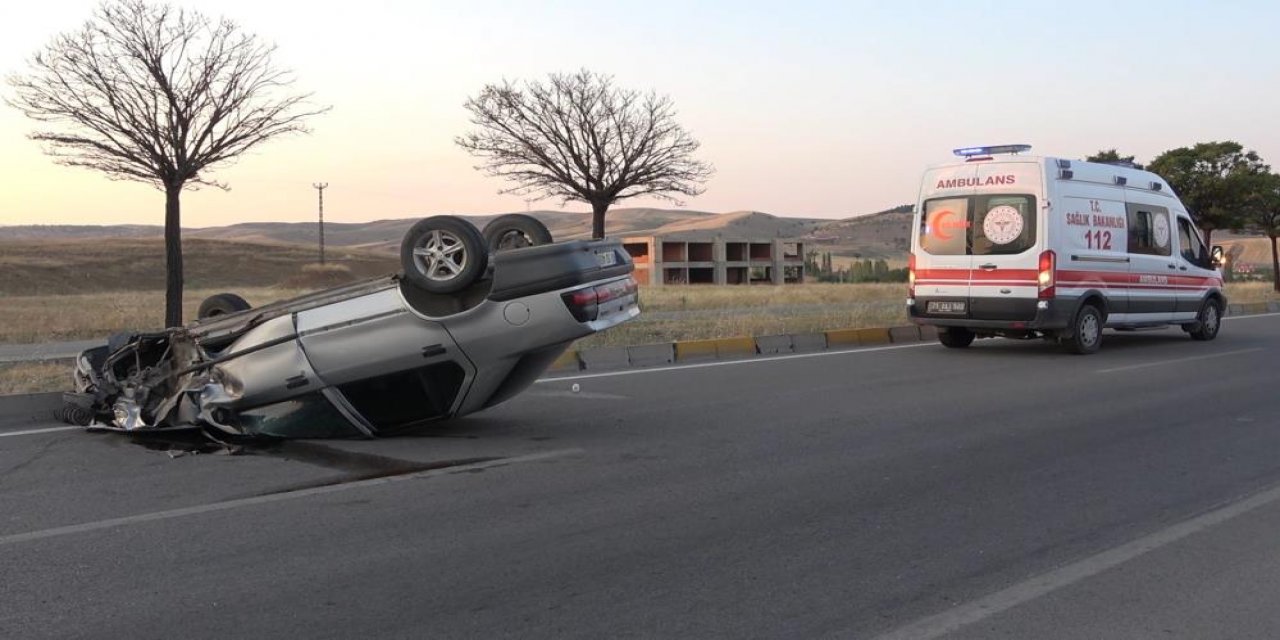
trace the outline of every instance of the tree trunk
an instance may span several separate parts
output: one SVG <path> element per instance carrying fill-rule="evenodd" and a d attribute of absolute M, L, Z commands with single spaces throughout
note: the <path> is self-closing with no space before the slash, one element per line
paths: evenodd
<path fill-rule="evenodd" d="M 609 206 L 609 202 L 592 202 L 592 239 L 603 239 L 605 236 L 605 215 Z"/>
<path fill-rule="evenodd" d="M 183 268 L 180 217 L 180 203 L 181 185 L 168 185 L 166 189 L 165 229 L 166 277 L 165 322 L 167 327 L 182 326 L 183 306 Z"/>
<path fill-rule="evenodd" d="M 1277 235 L 1269 235 L 1271 245 L 1273 276 L 1273 287 L 1275 291 L 1280 292 L 1280 255 L 1277 251 Z"/>

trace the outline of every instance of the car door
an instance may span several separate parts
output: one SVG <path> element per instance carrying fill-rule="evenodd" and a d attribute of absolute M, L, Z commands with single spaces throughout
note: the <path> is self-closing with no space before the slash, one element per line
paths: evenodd
<path fill-rule="evenodd" d="M 1030 320 L 1036 317 L 1038 293 L 1038 255 L 1036 250 L 1043 232 L 1040 228 L 1040 208 L 1042 189 L 1042 165 L 1032 162 L 1004 162 L 980 165 L 976 180 L 980 185 L 971 202 L 970 250 L 973 260 L 970 293 L 971 318 L 1007 321 Z"/>
<path fill-rule="evenodd" d="M 448 360 L 464 360 L 452 338 L 440 323 L 422 318 L 410 312 L 396 289 L 387 289 L 375 293 L 301 311 L 296 315 L 296 326 L 303 349 L 317 374 L 329 385 L 338 385 L 421 367 Z"/>
<path fill-rule="evenodd" d="M 1099 189 L 1094 185 L 1058 199 L 1054 214 L 1060 222 L 1060 235 L 1053 244 L 1059 251 L 1058 295 L 1067 298 L 1078 298 L 1092 291 L 1101 292 L 1106 298 L 1108 324 L 1123 324 L 1129 321 L 1130 255 L 1128 251 L 1128 226 L 1123 193 L 1116 189 Z"/>
<path fill-rule="evenodd" d="M 1177 302 L 1175 313 L 1178 320 L 1190 320 L 1195 318 L 1210 287 L 1216 279 L 1216 273 L 1207 266 L 1210 264 L 1208 251 L 1189 217 L 1179 214 L 1177 218 L 1178 231 L 1177 236 L 1178 245 L 1177 249 L 1175 278 Z"/>
<path fill-rule="evenodd" d="M 970 197 L 975 191 L 977 167 L 971 163 L 933 168 L 925 176 L 913 249 L 916 273 L 916 295 L 922 306 L 917 311 L 920 315 L 934 317 L 968 317 L 970 288 L 973 261 L 969 251 L 969 231 L 971 224 Z"/>
<path fill-rule="evenodd" d="M 968 252 L 968 233 L 970 196 L 954 196 L 926 200 L 923 206 L 916 262 L 916 293 L 926 306 L 921 311 L 926 315 L 949 316 L 968 316 L 972 259 Z"/>
<path fill-rule="evenodd" d="M 1173 250 L 1173 223 L 1167 208 L 1152 205 L 1129 202 L 1127 206 L 1129 269 L 1129 320 L 1135 322 L 1166 322 L 1172 319 L 1178 305 L 1177 287 L 1178 259 Z"/>

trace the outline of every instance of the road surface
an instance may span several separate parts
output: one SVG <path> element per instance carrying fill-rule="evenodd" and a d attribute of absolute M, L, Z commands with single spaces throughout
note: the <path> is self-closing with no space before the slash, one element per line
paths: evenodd
<path fill-rule="evenodd" d="M 405 438 L 339 443 L 292 443 L 243 455 L 176 455 L 162 443 L 46 425 L 0 427 L 0 637 L 612 638 L 619 637 L 925 638 L 1280 637 L 1280 560 L 1275 533 L 1280 524 L 1280 315 L 1231 318 L 1217 342 L 1194 343 L 1177 330 L 1108 335 L 1099 355 L 1074 357 L 1033 342 L 981 341 L 965 352 L 924 344 L 548 380 L 496 409 Z"/>

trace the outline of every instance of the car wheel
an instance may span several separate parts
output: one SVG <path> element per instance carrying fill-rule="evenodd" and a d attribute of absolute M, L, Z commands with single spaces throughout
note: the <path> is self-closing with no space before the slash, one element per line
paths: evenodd
<path fill-rule="evenodd" d="M 1197 318 L 1197 327 L 1188 332 L 1194 340 L 1206 341 L 1213 340 L 1217 335 L 1220 329 L 1221 317 L 1221 304 L 1216 300 L 1211 299 L 1205 302 Z"/>
<path fill-rule="evenodd" d="M 484 227 L 483 234 L 487 246 L 492 253 L 501 250 L 549 244 L 553 241 L 550 232 L 544 224 L 532 216 L 521 214 L 507 214 L 495 218 Z"/>
<path fill-rule="evenodd" d="M 970 346 L 977 335 L 972 331 L 962 327 L 946 327 L 938 329 L 938 338 L 940 343 L 949 348 L 966 348 Z"/>
<path fill-rule="evenodd" d="M 1100 349 L 1102 338 L 1102 331 L 1104 324 L 1102 313 L 1097 306 L 1089 304 L 1082 307 L 1075 318 L 1071 338 L 1065 342 L 1071 352 L 1082 355 L 1094 353 Z"/>
<path fill-rule="evenodd" d="M 197 313 L 197 319 L 201 320 L 248 310 L 252 307 L 243 297 L 230 293 L 220 293 L 207 298 L 199 305 Z"/>
<path fill-rule="evenodd" d="M 405 235 L 401 248 L 401 262 L 405 279 L 419 288 L 432 293 L 455 293 L 472 285 L 484 275 L 488 254 L 484 238 L 476 227 L 466 220 L 454 216 L 442 215 L 423 219 L 414 224 Z"/>

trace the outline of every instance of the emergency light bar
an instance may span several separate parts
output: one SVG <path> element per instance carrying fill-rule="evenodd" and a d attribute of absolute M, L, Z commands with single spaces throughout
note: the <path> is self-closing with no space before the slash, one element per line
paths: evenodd
<path fill-rule="evenodd" d="M 996 154 L 1013 154 L 1025 152 L 1031 150 L 1031 145 L 1025 144 L 1009 144 L 1005 145 L 1000 145 L 976 147 L 954 149 L 953 152 L 956 156 L 965 157 L 984 156 Z"/>

